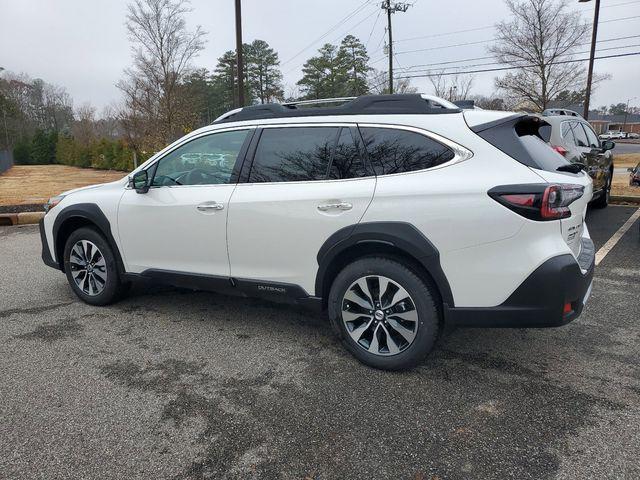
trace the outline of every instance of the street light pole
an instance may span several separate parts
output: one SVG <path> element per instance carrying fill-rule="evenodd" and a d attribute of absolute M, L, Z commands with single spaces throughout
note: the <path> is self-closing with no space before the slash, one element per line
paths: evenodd
<path fill-rule="evenodd" d="M 590 53 L 585 96 L 583 115 L 584 119 L 588 119 L 589 107 L 591 91 L 594 61 L 597 37 L 597 33 L 600 5 L 600 0 L 595 0 L 595 5 L 594 18 L 592 28 L 592 35 Z M 580 3 L 585 3 L 591 0 L 579 0 Z"/>
<path fill-rule="evenodd" d="M 243 56 L 242 33 L 241 4 L 241 0 L 235 0 L 235 11 L 236 33 L 236 42 L 237 64 L 238 88 L 238 106 L 243 107 L 245 102 L 244 95 L 244 73 Z"/>

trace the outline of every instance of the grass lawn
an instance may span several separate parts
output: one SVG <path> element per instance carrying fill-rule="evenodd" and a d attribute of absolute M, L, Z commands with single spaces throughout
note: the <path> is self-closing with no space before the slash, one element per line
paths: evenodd
<path fill-rule="evenodd" d="M 614 175 L 611 191 L 612 195 L 633 196 L 640 197 L 640 187 L 634 186 L 633 187 L 629 185 L 629 176 L 627 172 L 623 174 Z M 614 155 L 614 164 L 615 168 L 624 168 L 635 167 L 640 161 L 640 153 L 632 153 L 628 154 Z"/>
<path fill-rule="evenodd" d="M 640 153 L 636 153 L 620 154 L 618 155 L 614 153 L 614 166 L 617 168 L 624 168 L 635 167 L 640 161 Z"/>
<path fill-rule="evenodd" d="M 94 184 L 111 182 L 122 178 L 127 174 L 125 172 L 100 170 L 85 168 L 72 167 L 63 165 L 16 165 L 0 175 L 0 205 L 45 204 L 49 198 L 67 190 Z"/>

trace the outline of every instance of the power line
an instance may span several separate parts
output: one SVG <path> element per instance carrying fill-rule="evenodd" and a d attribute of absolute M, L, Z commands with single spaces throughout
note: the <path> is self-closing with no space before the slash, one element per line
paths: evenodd
<path fill-rule="evenodd" d="M 498 65 L 505 65 L 505 62 L 486 62 L 476 64 L 456 66 L 443 68 L 442 70 L 469 68 L 481 66 Z M 614 47 L 602 48 L 597 50 L 598 52 L 640 47 L 640 44 L 635 44 L 631 45 L 619 46 Z M 421 69 L 415 70 L 411 69 L 416 66 L 411 66 L 404 69 L 404 73 L 429 72 L 435 69 Z M 584 51 L 582 52 L 578 52 L 559 55 L 563 57 L 573 55 L 589 54 L 589 51 Z M 487 58 L 494 58 L 492 57 L 484 57 Z"/>
<path fill-rule="evenodd" d="M 495 57 L 491 55 L 490 56 L 486 56 L 443 62 L 437 62 L 426 64 L 420 64 L 411 66 L 406 68 L 422 67 L 438 65 L 442 65 L 456 63 L 462 63 L 470 61 L 482 60 L 491 59 Z M 630 35 L 632 36 L 627 36 L 598 40 L 598 43 L 605 43 L 615 41 L 637 38 L 640 38 L 640 35 Z M 584 43 L 580 44 L 575 45 L 577 46 L 583 46 L 591 44 L 589 43 Z"/>
<path fill-rule="evenodd" d="M 370 33 L 365 44 L 365 48 L 369 47 L 368 46 L 376 26 L 379 19 L 381 15 L 382 11 L 383 10 L 378 10 L 378 15 L 377 15 Z"/>
<path fill-rule="evenodd" d="M 537 65 L 520 65 L 522 66 L 504 67 L 466 71 L 460 72 L 452 72 L 429 74 L 401 76 L 397 78 L 418 78 L 436 76 L 443 76 L 478 73 L 512 70 L 514 69 L 535 67 Z M 605 59 L 640 55 L 640 51 L 636 52 L 595 57 L 593 59 Z M 582 59 L 568 60 L 550 63 L 549 65 L 554 65 L 584 62 L 590 59 Z"/>
<path fill-rule="evenodd" d="M 369 4 L 369 0 L 365 0 L 365 1 L 349 14 L 332 27 L 322 35 L 287 60 L 281 63 L 281 67 L 296 58 L 317 43 L 326 37 L 358 13 L 363 9 Z"/>
<path fill-rule="evenodd" d="M 444 32 L 440 33 L 421 36 L 407 38 L 395 40 L 395 43 L 417 40 L 429 38 L 433 38 L 457 34 L 491 29 L 495 28 L 495 25 L 488 25 L 486 26 L 473 28 L 448 32 Z M 640 16 L 630 16 L 628 17 L 624 17 L 607 20 L 598 22 L 601 23 L 599 24 L 621 21 L 638 18 L 640 18 Z M 640 0 L 636 0 L 636 1 L 624 3 L 625 4 L 611 5 L 610 7 L 616 6 L 620 6 L 633 3 L 640 3 Z M 586 24 L 591 26 L 591 23 Z"/>

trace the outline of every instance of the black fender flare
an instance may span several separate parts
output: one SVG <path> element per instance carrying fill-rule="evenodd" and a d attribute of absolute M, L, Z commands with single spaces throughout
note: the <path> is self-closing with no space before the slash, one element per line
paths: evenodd
<path fill-rule="evenodd" d="M 52 230 L 54 251 L 56 255 L 56 260 L 62 269 L 64 269 L 63 260 L 59 254 L 58 236 L 63 225 L 69 220 L 75 218 L 81 218 L 95 225 L 105 238 L 114 253 L 119 270 L 121 275 L 125 273 L 124 266 L 121 255 L 112 233 L 110 222 L 98 205 L 91 203 L 74 204 L 64 208 L 56 217 Z"/>
<path fill-rule="evenodd" d="M 319 267 L 316 275 L 315 288 L 317 296 L 325 296 L 323 289 L 325 277 L 331 265 L 341 253 L 355 245 L 377 243 L 393 247 L 414 258 L 427 271 L 440 291 L 443 303 L 449 306 L 454 305 L 452 292 L 448 281 L 441 267 L 439 252 L 432 242 L 419 230 L 412 224 L 404 222 L 365 222 L 343 228 L 337 231 L 328 238 L 321 247 L 317 255 L 317 260 Z"/>

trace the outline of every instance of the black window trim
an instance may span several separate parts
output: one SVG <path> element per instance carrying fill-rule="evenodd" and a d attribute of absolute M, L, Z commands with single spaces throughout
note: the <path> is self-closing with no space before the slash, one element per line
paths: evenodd
<path fill-rule="evenodd" d="M 273 123 L 256 125 L 256 130 L 246 156 L 243 168 L 238 180 L 238 184 L 263 185 L 272 185 L 295 184 L 356 181 L 371 179 L 376 177 L 374 172 L 368 160 L 364 155 L 361 136 L 357 128 L 357 122 L 303 122 L 299 123 Z M 342 128 L 347 128 L 351 129 L 352 137 L 358 145 L 358 151 L 361 158 L 365 164 L 368 174 L 368 176 L 343 179 L 301 180 L 281 182 L 250 182 L 249 179 L 251 170 L 254 162 L 258 144 L 264 130 L 275 128 L 308 128 L 315 127 L 321 128 L 334 127 L 338 129 L 335 142 L 339 141 L 339 139 Z M 335 147 L 329 163 L 330 168 L 335 152 Z"/>
<path fill-rule="evenodd" d="M 136 172 L 144 170 L 151 174 L 149 181 L 151 185 L 159 162 L 179 148 L 193 141 L 203 137 L 231 131 L 246 130 L 248 131 L 247 135 L 238 155 L 229 183 L 223 184 L 183 185 L 149 186 L 153 189 L 158 188 L 213 187 L 223 185 L 233 185 L 239 183 L 240 174 L 247 157 L 247 152 L 252 141 L 256 134 L 258 127 L 254 125 L 244 125 L 242 126 L 228 127 L 206 131 L 196 135 L 185 137 L 178 144 L 170 145 L 159 152 L 157 157 L 143 164 L 128 175 L 130 177 Z M 132 188 L 127 181 L 126 189 Z"/>
<path fill-rule="evenodd" d="M 443 136 L 425 129 L 419 127 L 397 124 L 393 124 L 373 123 L 367 122 L 358 124 L 359 137 L 363 143 L 363 138 L 360 128 L 377 128 L 403 130 L 419 134 L 424 136 L 451 149 L 455 156 L 450 160 L 441 164 L 423 169 L 404 172 L 390 173 L 389 174 L 377 175 L 377 177 L 387 177 L 401 175 L 410 175 L 443 168 L 465 161 L 473 157 L 473 152 L 467 148 L 459 144 L 454 142 Z M 367 158 L 366 162 L 369 167 L 372 167 L 370 159 L 362 142 L 362 149 Z"/>

